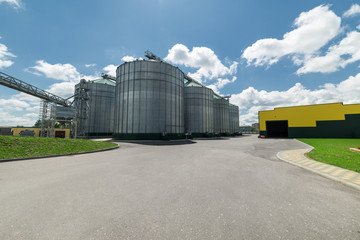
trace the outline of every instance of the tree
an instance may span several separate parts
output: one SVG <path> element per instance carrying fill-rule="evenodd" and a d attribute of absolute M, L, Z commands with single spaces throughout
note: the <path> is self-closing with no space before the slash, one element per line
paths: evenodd
<path fill-rule="evenodd" d="M 33 127 L 40 128 L 41 126 L 41 120 L 40 119 L 36 121 Z"/>
<path fill-rule="evenodd" d="M 40 119 L 36 121 L 33 127 L 40 128 L 41 128 L 41 121 Z M 45 120 L 45 123 L 44 127 L 47 128 L 51 126 L 51 121 L 49 120 Z M 60 128 L 61 126 L 62 125 L 58 122 L 55 122 L 54 128 Z"/>

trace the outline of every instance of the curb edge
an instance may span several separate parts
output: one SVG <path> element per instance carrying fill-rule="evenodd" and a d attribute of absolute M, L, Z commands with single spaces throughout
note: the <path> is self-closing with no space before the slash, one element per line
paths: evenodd
<path fill-rule="evenodd" d="M 310 171 L 324 177 L 343 184 L 354 188 L 360 191 L 360 186 L 357 185 L 353 183 L 347 181 L 340 178 L 335 177 L 317 170 L 298 164 L 292 161 L 281 157 L 280 154 L 283 152 L 287 152 L 285 151 L 281 151 L 276 154 L 276 157 L 281 160 L 296 166 Z M 296 149 L 299 150 L 306 150 L 302 153 L 301 153 L 305 158 L 313 161 L 318 162 L 318 161 L 309 158 L 304 155 L 312 150 L 313 150 L 313 146 L 312 148 L 302 149 Z M 336 166 L 333 166 L 340 169 L 344 169 Z M 332 166 L 334 165 L 327 164 L 327 165 Z M 345 169 L 345 170 L 350 171 L 352 170 L 349 170 Z"/>

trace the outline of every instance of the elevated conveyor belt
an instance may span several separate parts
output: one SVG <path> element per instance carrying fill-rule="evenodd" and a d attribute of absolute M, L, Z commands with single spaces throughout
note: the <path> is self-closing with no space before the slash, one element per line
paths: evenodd
<path fill-rule="evenodd" d="M 69 107 L 71 106 L 71 102 L 66 99 L 60 97 L 41 89 L 25 82 L 15 78 L 2 72 L 0 72 L 0 84 L 13 89 L 26 93 L 31 95 L 45 100 L 51 102 L 55 103 L 62 106 Z"/>

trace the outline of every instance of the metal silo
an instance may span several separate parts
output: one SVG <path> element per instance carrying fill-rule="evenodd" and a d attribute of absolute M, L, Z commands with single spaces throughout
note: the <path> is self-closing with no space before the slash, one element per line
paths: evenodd
<path fill-rule="evenodd" d="M 115 88 L 115 81 L 107 78 L 97 79 L 98 80 L 89 81 L 81 80 L 80 83 L 75 86 L 75 104 L 76 110 L 77 130 L 79 136 L 94 137 L 112 136 L 114 121 L 114 110 Z"/>
<path fill-rule="evenodd" d="M 115 103 L 115 113 L 114 138 L 121 139 L 175 139 L 184 137 L 184 75 L 182 71 L 175 67 L 167 63 L 161 61 L 147 60 L 127 62 L 117 67 Z"/>
<path fill-rule="evenodd" d="M 224 98 L 219 97 L 215 95 L 213 100 L 214 102 L 214 128 L 215 134 L 225 135 L 229 135 L 230 131 L 229 126 L 230 121 L 229 120 L 229 101 Z"/>
<path fill-rule="evenodd" d="M 192 137 L 211 137 L 214 133 L 214 116 L 213 112 L 214 108 L 213 103 L 213 96 L 214 94 L 212 90 L 193 82 L 188 82 L 184 88 L 185 110 L 185 129 L 187 133 L 191 133 Z"/>
<path fill-rule="evenodd" d="M 239 107 L 235 105 L 231 104 L 229 104 L 229 121 L 230 134 L 234 135 L 235 134 L 239 133 Z"/>

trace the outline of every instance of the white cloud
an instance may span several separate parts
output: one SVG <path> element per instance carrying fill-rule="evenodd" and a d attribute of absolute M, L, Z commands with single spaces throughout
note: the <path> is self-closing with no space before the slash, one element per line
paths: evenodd
<path fill-rule="evenodd" d="M 76 67 L 70 64 L 63 64 L 59 63 L 55 64 L 50 64 L 43 60 L 37 61 L 35 66 L 25 70 L 39 76 L 45 75 L 45 77 L 52 79 L 58 80 L 62 80 L 63 82 L 53 84 L 46 90 L 56 95 L 63 97 L 69 97 L 73 95 L 74 91 L 74 86 L 83 78 L 88 80 L 92 80 L 100 77 L 98 75 L 88 75 L 90 76 L 80 74 L 77 70 Z M 33 69 L 36 71 L 31 71 L 28 69 Z"/>
<path fill-rule="evenodd" d="M 16 57 L 15 55 L 10 52 L 9 51 L 6 45 L 0 43 L 0 69 L 6 68 L 11 66 L 14 62 L 13 61 L 8 59 L 8 58 L 12 57 Z M 1 36 L 0 38 L 1 40 Z"/>
<path fill-rule="evenodd" d="M 214 91 L 215 93 L 220 94 L 219 90 L 225 86 L 226 85 L 230 83 L 234 83 L 236 81 L 237 77 L 235 75 L 231 80 L 227 78 L 218 78 L 216 83 L 211 84 L 206 87 L 208 87 Z"/>
<path fill-rule="evenodd" d="M 33 74 L 40 73 L 44 75 L 48 78 L 65 81 L 79 81 L 80 79 L 80 74 L 73 65 L 69 64 L 59 64 L 61 63 L 53 64 L 47 63 L 46 61 L 42 60 L 38 60 L 35 66 L 34 66 L 29 69 L 33 69 L 37 70 Z"/>
<path fill-rule="evenodd" d="M 106 73 L 110 75 L 115 77 L 116 76 L 116 72 L 117 66 L 116 66 L 112 64 L 109 65 L 103 68 L 104 71 L 106 71 Z"/>
<path fill-rule="evenodd" d="M 0 0 L 0 4 L 2 3 L 6 3 L 10 4 L 13 8 L 18 9 L 23 8 L 24 6 L 21 0 Z"/>
<path fill-rule="evenodd" d="M 74 93 L 74 89 L 75 85 L 79 83 L 80 79 L 93 80 L 101 77 L 97 75 L 80 75 L 80 78 L 78 79 L 71 79 L 68 81 L 57 83 L 52 84 L 46 91 L 47 91 L 54 94 L 64 98 L 67 98 L 73 95 Z"/>
<path fill-rule="evenodd" d="M 10 60 L 4 60 L 0 59 L 0 69 L 6 68 L 11 66 L 14 62 Z"/>
<path fill-rule="evenodd" d="M 39 99 L 24 93 L 20 93 L 15 95 L 8 99 L 0 99 L 0 126 L 15 126 L 17 125 L 32 126 L 38 118 L 39 114 L 39 105 L 40 101 Z"/>
<path fill-rule="evenodd" d="M 15 99 L 19 100 L 24 101 L 29 104 L 32 105 L 38 105 L 40 102 L 39 98 L 33 96 L 25 93 L 20 92 L 22 93 L 17 94 L 12 96 L 11 99 Z M 28 107 L 27 111 L 29 109 Z"/>
<path fill-rule="evenodd" d="M 253 45 L 245 49 L 241 57 L 247 60 L 248 65 L 254 64 L 256 66 L 271 65 L 278 62 L 280 58 L 289 55 L 296 55 L 297 64 L 299 64 L 304 56 L 311 55 L 327 44 L 327 43 L 341 32 L 341 18 L 337 16 L 330 10 L 328 5 L 321 5 L 307 12 L 303 12 L 295 19 L 294 24 L 295 29 L 285 34 L 282 39 L 269 38 L 256 41 Z"/>
<path fill-rule="evenodd" d="M 241 125 L 254 123 L 258 121 L 258 111 L 263 110 L 271 110 L 275 107 L 294 106 L 325 103 L 344 102 L 345 104 L 360 103 L 360 73 L 355 76 L 351 76 L 347 79 L 337 84 L 328 83 L 314 90 L 306 89 L 301 83 L 297 83 L 291 88 L 285 91 L 270 91 L 258 90 L 252 87 L 247 88 L 238 94 L 233 94 L 230 99 L 230 102 L 240 107 L 240 119 Z"/>
<path fill-rule="evenodd" d="M 125 62 L 129 62 L 137 60 L 135 59 L 137 58 L 130 56 L 124 56 L 121 60 Z"/>
<path fill-rule="evenodd" d="M 344 11 L 343 17 L 346 18 L 354 16 L 360 14 L 360 5 L 358 4 L 353 4 L 345 13 Z"/>
<path fill-rule="evenodd" d="M 359 30 L 360 30 L 360 26 L 359 24 L 356 28 Z"/>
<path fill-rule="evenodd" d="M 86 69 L 87 68 L 91 67 L 95 67 L 97 65 L 94 63 L 92 64 L 85 64 Z"/>
<path fill-rule="evenodd" d="M 226 68 L 219 59 L 211 49 L 206 47 L 195 47 L 190 51 L 185 45 L 181 44 L 175 44 L 169 51 L 167 56 L 164 60 L 174 64 L 180 64 L 189 67 L 199 69 L 194 73 L 188 75 L 201 82 L 210 80 L 228 75 L 236 74 L 238 62 L 232 62 L 230 66 Z"/>
<path fill-rule="evenodd" d="M 304 64 L 301 68 L 297 70 L 297 74 L 302 74 L 311 72 L 315 72 L 328 73 L 337 71 L 340 68 L 345 68 L 349 64 L 353 63 L 360 60 L 360 32 L 356 31 L 351 31 L 353 32 L 348 33 L 346 37 L 340 41 L 340 43 L 329 48 L 327 53 L 323 56 L 317 56 L 304 60 Z"/>
<path fill-rule="evenodd" d="M 13 99 L 0 99 L 0 106 L 2 106 L 2 110 L 22 111 L 30 106 L 27 102 L 12 98 Z"/>
<path fill-rule="evenodd" d="M 14 126 L 21 125 L 26 127 L 30 127 L 33 126 L 38 118 L 39 117 L 35 117 L 35 115 L 17 116 L 9 112 L 5 111 L 1 111 L 0 114 L 0 126 Z"/>
<path fill-rule="evenodd" d="M 61 97 L 66 98 L 70 97 L 70 96 L 74 95 L 74 89 L 75 85 L 79 82 L 62 82 L 60 83 L 55 83 L 50 86 L 47 90 L 49 92 Z"/>
<path fill-rule="evenodd" d="M 28 114 L 24 114 L 24 117 L 32 118 L 33 119 L 37 119 L 39 116 L 39 114 L 33 113 L 26 113 Z"/>

